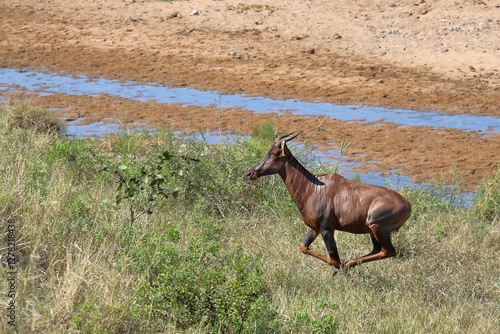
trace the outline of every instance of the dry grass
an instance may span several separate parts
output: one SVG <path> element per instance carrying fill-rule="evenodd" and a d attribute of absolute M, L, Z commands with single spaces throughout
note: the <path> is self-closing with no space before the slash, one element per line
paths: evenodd
<path fill-rule="evenodd" d="M 61 134 L 62 128 L 62 121 L 52 116 L 50 112 L 44 108 L 32 106 L 29 102 L 23 101 L 19 101 L 11 103 L 5 104 L 2 109 L 2 112 L 9 114 L 8 119 L 11 127 L 34 131 L 38 133 L 46 133 L 56 135 Z"/>

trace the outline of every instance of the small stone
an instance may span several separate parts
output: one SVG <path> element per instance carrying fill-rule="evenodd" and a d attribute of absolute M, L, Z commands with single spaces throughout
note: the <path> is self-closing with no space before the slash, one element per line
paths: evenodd
<path fill-rule="evenodd" d="M 335 39 L 341 39 L 342 37 L 339 33 L 335 33 L 333 37 Z"/>
<path fill-rule="evenodd" d="M 381 55 L 381 57 L 386 55 L 388 53 L 384 51 L 380 51 L 378 54 L 380 57 Z"/>
<path fill-rule="evenodd" d="M 229 56 L 234 57 L 238 56 L 236 55 L 238 54 L 234 51 L 230 51 L 232 52 L 229 52 Z"/>
<path fill-rule="evenodd" d="M 445 53 L 449 51 L 450 50 L 446 48 L 442 48 L 440 51 L 441 53 Z"/>
<path fill-rule="evenodd" d="M 196 10 L 193 10 L 190 15 L 193 16 L 200 15 L 200 11 Z"/>
<path fill-rule="evenodd" d="M 174 11 L 176 12 L 173 12 L 168 15 L 167 14 L 167 19 L 177 18 L 181 18 L 182 17 L 180 13 L 178 11 Z"/>
<path fill-rule="evenodd" d="M 292 40 L 301 40 L 306 38 L 310 36 L 307 34 L 302 34 L 304 35 L 300 35 L 294 36 L 290 39 Z"/>

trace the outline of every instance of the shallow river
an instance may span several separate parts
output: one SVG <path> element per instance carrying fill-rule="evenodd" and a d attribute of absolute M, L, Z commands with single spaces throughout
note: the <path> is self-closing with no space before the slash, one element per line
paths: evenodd
<path fill-rule="evenodd" d="M 177 103 L 200 106 L 215 105 L 222 108 L 231 107 L 244 109 L 259 113 L 280 113 L 284 111 L 299 115 L 317 115 L 329 117 L 344 121 L 361 122 L 393 122 L 398 123 L 402 126 L 423 126 L 437 128 L 457 128 L 463 130 L 471 130 L 485 132 L 500 132 L 500 117 L 467 115 L 451 115 L 435 111 L 430 112 L 415 110 L 391 109 L 375 107 L 341 105 L 319 102 L 305 102 L 298 100 L 279 100 L 262 97 L 249 97 L 240 94 L 230 95 L 224 95 L 214 91 L 202 91 L 190 88 L 171 88 L 152 83 L 122 82 L 117 80 L 97 79 L 90 79 L 84 76 L 66 76 L 56 73 L 45 73 L 30 71 L 20 71 L 4 68 L 0 70 L 0 89 L 17 90 L 13 85 L 29 90 L 35 90 L 40 96 L 58 93 L 77 95 L 93 95 L 106 94 L 143 102 L 153 100 L 159 103 Z"/>

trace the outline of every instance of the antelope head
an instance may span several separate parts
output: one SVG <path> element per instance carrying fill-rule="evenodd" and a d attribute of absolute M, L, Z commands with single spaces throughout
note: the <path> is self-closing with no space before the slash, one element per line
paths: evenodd
<path fill-rule="evenodd" d="M 291 153 L 286 145 L 286 143 L 292 140 L 297 137 L 301 133 L 294 134 L 295 131 L 288 133 L 288 134 L 276 137 L 275 141 L 267 153 L 257 165 L 250 169 L 246 175 L 250 180 L 255 180 L 259 177 L 279 173 L 284 167 L 285 163 L 291 155 Z"/>

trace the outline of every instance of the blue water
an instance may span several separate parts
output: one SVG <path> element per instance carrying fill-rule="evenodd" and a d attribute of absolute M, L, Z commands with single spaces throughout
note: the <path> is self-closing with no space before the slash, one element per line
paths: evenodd
<path fill-rule="evenodd" d="M 161 103 L 179 103 L 185 105 L 195 105 L 203 107 L 210 105 L 215 105 L 221 108 L 229 107 L 246 109 L 258 113 L 280 113 L 285 111 L 298 115 L 318 115 L 346 121 L 367 122 L 394 122 L 406 126 L 424 126 L 434 128 L 457 128 L 463 130 L 471 130 L 485 132 L 500 132 L 500 117 L 467 115 L 450 115 L 436 111 L 428 112 L 415 110 L 389 109 L 377 107 L 362 107 L 347 105 L 336 105 L 329 103 L 317 102 L 306 102 L 294 99 L 284 100 L 278 100 L 262 97 L 248 97 L 242 94 L 224 95 L 214 91 L 202 91 L 190 88 L 171 88 L 152 83 L 146 84 L 128 81 L 124 83 L 117 80 L 97 79 L 91 79 L 83 75 L 73 76 L 67 76 L 54 73 L 46 73 L 30 71 L 19 71 L 2 67 L 0 71 L 0 89 L 16 91 L 10 86 L 15 85 L 21 88 L 35 91 L 41 95 L 60 93 L 75 95 L 93 95 L 106 94 L 143 102 L 151 100 Z"/>
<path fill-rule="evenodd" d="M 111 118 L 105 118 L 101 121 L 95 122 L 88 124 L 80 124 L 80 122 L 85 119 L 81 118 L 73 121 L 66 122 L 64 129 L 64 135 L 72 139 L 77 139 L 87 137 L 96 137 L 119 133 L 119 132 L 124 130 L 122 125 L 115 123 L 115 120 Z M 128 123 L 127 126 L 129 129 L 136 130 L 140 130 L 144 129 L 148 130 L 148 125 L 144 123 Z"/>

